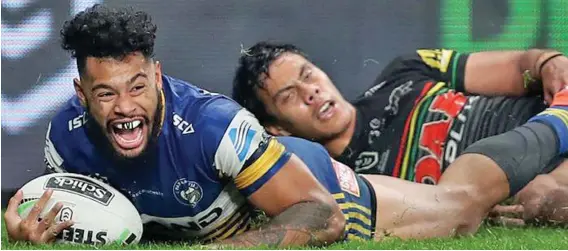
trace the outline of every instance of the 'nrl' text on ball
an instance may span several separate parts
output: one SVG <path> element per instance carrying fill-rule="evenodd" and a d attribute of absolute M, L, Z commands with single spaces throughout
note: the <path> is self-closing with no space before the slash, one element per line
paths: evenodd
<path fill-rule="evenodd" d="M 114 196 L 112 192 L 101 186 L 86 179 L 80 177 L 66 176 L 55 176 L 57 177 L 52 177 L 45 183 L 45 189 L 50 188 L 55 190 L 66 191 L 82 196 L 95 201 L 106 206 L 108 205 Z"/>

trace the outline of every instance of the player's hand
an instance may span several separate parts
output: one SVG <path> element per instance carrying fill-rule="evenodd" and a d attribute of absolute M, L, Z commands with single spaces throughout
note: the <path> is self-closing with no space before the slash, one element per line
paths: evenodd
<path fill-rule="evenodd" d="M 516 204 L 514 205 L 496 205 L 489 214 L 488 219 L 489 222 L 496 225 L 511 227 L 516 227 L 525 226 L 525 222 L 524 215 L 525 209 L 523 205 Z"/>
<path fill-rule="evenodd" d="M 55 218 L 63 206 L 61 203 L 56 203 L 45 216 L 46 217 L 40 219 L 40 215 L 51 196 L 53 192 L 52 190 L 47 190 L 35 204 L 26 218 L 22 220 L 17 211 L 19 203 L 23 197 L 22 191 L 20 189 L 10 200 L 4 216 L 5 222 L 9 238 L 16 241 L 29 241 L 36 244 L 43 243 L 49 243 L 55 241 L 56 236 L 64 229 L 73 225 L 73 221 L 66 221 L 58 224 L 54 224 Z"/>
<path fill-rule="evenodd" d="M 545 101 L 550 105 L 554 96 L 557 92 L 567 87 L 568 83 L 568 57 L 564 56 L 558 56 L 551 59 L 545 63 L 542 67 L 542 71 L 540 72 L 543 85 L 544 97 Z"/>

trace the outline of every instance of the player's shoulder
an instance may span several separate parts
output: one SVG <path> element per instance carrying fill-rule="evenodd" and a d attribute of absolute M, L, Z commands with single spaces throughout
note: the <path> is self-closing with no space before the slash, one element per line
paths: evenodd
<path fill-rule="evenodd" d="M 217 159 L 218 164 L 223 163 L 237 166 L 255 149 L 254 142 L 260 138 L 265 131 L 254 115 L 242 107 L 236 102 L 227 96 L 202 89 L 188 82 L 166 77 L 164 85 L 168 115 L 167 121 L 170 135 L 175 135 L 176 139 L 183 148 L 192 149 L 199 148 L 200 153 L 208 158 L 213 162 Z M 231 159 L 231 161 L 219 161 L 220 158 L 225 159 Z"/>
<path fill-rule="evenodd" d="M 289 136 L 278 136 L 277 139 L 281 144 L 285 146 L 287 151 L 296 155 L 301 159 L 316 158 L 314 159 L 325 158 L 330 158 L 330 156 L 326 149 L 319 143 L 314 142 L 301 138 Z"/>
<path fill-rule="evenodd" d="M 84 135 L 83 129 L 86 123 L 87 119 L 86 115 L 86 111 L 80 103 L 78 96 L 74 95 L 59 109 L 55 115 L 51 120 L 49 124 L 49 136 L 52 141 L 57 141 L 62 140 L 69 139 L 69 137 L 80 137 Z"/>
<path fill-rule="evenodd" d="M 189 122 L 194 126 L 193 131 L 197 132 L 197 126 L 202 130 L 207 129 L 206 131 L 210 132 L 215 129 L 225 129 L 232 120 L 242 108 L 240 105 L 228 97 L 224 95 L 212 92 L 194 85 L 188 82 L 168 76 L 164 76 L 164 90 L 165 90 L 167 110 L 170 110 L 173 115 L 173 119 L 172 123 L 181 130 L 183 127 L 178 126 L 185 121 Z"/>
<path fill-rule="evenodd" d="M 89 165 L 79 165 L 79 163 L 91 163 L 95 158 L 95 154 L 94 147 L 87 136 L 86 129 L 87 118 L 85 109 L 81 105 L 77 96 L 73 96 L 57 112 L 48 125 L 45 138 L 45 144 L 44 151 L 47 168 L 56 169 L 65 167 L 65 171 L 80 171 L 83 169 L 88 169 Z"/>

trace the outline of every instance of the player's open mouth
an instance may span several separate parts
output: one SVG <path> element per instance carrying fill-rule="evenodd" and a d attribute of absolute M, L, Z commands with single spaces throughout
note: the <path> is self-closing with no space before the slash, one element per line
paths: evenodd
<path fill-rule="evenodd" d="M 115 121 L 111 123 L 111 133 L 114 140 L 118 145 L 121 148 L 128 150 L 137 148 L 141 146 L 144 140 L 144 121 L 141 119 L 132 119 L 126 120 Z"/>
<path fill-rule="evenodd" d="M 320 106 L 318 111 L 317 114 L 317 118 L 321 120 L 325 120 L 329 119 L 333 116 L 335 109 L 335 102 L 333 101 L 326 101 Z"/>

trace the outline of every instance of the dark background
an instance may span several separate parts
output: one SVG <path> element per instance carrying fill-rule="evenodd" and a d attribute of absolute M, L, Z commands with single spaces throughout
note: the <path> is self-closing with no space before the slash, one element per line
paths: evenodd
<path fill-rule="evenodd" d="M 132 6 L 149 12 L 158 26 L 158 37 L 155 50 L 166 74 L 172 75 L 213 91 L 229 95 L 232 77 L 241 47 L 248 47 L 260 40 L 272 40 L 295 43 L 308 52 L 309 56 L 328 73 L 346 97 L 353 98 L 371 84 L 379 72 L 393 57 L 423 47 L 441 47 L 457 49 L 466 52 L 495 49 L 524 49 L 532 47 L 552 47 L 568 53 L 568 0 L 521 0 L 515 1 L 483 0 L 371 0 L 349 1 L 345 0 L 231 1 L 212 0 L 206 1 L 142 0 L 138 1 L 106 1 L 113 6 Z M 1 186 L 3 193 L 18 187 L 43 171 L 43 150 L 46 126 L 49 119 L 73 92 L 72 79 L 77 75 L 74 63 L 59 46 L 59 30 L 64 21 L 80 10 L 102 0 L 43 1 L 39 0 L 2 0 L 2 44 L 1 91 L 2 95 L 1 170 Z"/>

